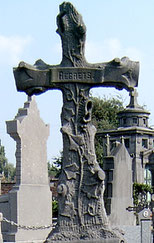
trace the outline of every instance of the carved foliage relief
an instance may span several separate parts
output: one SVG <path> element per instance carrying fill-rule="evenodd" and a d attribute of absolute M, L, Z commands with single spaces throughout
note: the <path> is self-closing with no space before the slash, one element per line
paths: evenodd
<path fill-rule="evenodd" d="M 104 185 L 103 182 L 105 178 L 104 173 L 97 163 L 94 146 L 94 138 L 96 130 L 94 126 L 91 123 L 92 102 L 89 97 L 89 86 L 86 87 L 81 84 L 68 85 L 62 86 L 63 92 L 64 103 L 61 116 L 62 122 L 63 146 L 64 146 L 63 155 L 63 164 L 62 173 L 60 179 L 60 183 L 58 187 L 59 199 L 60 203 L 59 208 L 59 224 L 61 227 L 66 226 L 81 225 L 79 226 L 102 225 L 107 225 L 107 219 L 104 208 L 103 201 L 103 189 Z"/>

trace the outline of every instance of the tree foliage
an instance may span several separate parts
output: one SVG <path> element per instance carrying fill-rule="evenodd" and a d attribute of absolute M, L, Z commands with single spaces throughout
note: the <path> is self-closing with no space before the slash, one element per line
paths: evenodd
<path fill-rule="evenodd" d="M 61 171 L 62 161 L 63 156 L 63 152 L 61 151 L 59 156 L 58 157 L 54 157 L 51 162 L 52 163 L 48 162 L 48 173 L 49 177 L 59 177 Z"/>
<path fill-rule="evenodd" d="M 10 182 L 15 180 L 16 173 L 16 169 L 12 163 L 7 163 L 5 167 L 4 168 L 4 176 L 6 180 L 6 181 Z"/>
<path fill-rule="evenodd" d="M 142 195 L 147 195 L 148 191 L 151 195 L 152 191 L 152 187 L 150 185 L 146 184 L 136 183 L 136 181 L 133 185 L 133 195 L 134 205 L 137 206 L 139 205 L 139 196 Z"/>
<path fill-rule="evenodd" d="M 5 151 L 4 146 L 0 145 L 0 173 L 3 174 L 4 173 L 4 169 L 8 162 L 6 157 L 5 156 Z"/>
<path fill-rule="evenodd" d="M 57 218 L 58 214 L 58 201 L 57 200 L 53 200 L 52 203 L 52 214 L 53 218 Z"/>
<path fill-rule="evenodd" d="M 92 117 L 92 121 L 93 123 L 96 127 L 98 131 L 100 130 L 104 130 L 113 129 L 117 128 L 118 124 L 117 113 L 123 109 L 123 103 L 121 99 L 117 97 L 118 98 L 109 98 L 109 99 L 104 96 L 103 98 L 97 97 L 91 97 L 93 104 Z"/>
<path fill-rule="evenodd" d="M 4 145 L 3 147 L 0 143 L 0 174 L 2 174 L 4 178 L 2 179 L 9 182 L 14 180 L 15 178 L 16 170 L 13 164 L 12 163 L 8 163 L 8 161 L 5 155 L 5 150 Z"/>
<path fill-rule="evenodd" d="M 97 97 L 91 97 L 93 103 L 92 118 L 92 123 L 94 124 L 98 131 L 113 129 L 117 128 L 118 126 L 118 121 L 117 116 L 118 112 L 122 110 L 123 108 L 123 103 L 121 98 L 120 97 L 114 98 L 113 97 L 109 98 L 109 99 L 104 96 L 103 98 Z M 95 148 L 96 152 L 97 160 L 101 167 L 102 167 L 103 163 L 103 148 L 102 141 L 101 137 L 100 137 L 96 135 L 95 140 Z"/>

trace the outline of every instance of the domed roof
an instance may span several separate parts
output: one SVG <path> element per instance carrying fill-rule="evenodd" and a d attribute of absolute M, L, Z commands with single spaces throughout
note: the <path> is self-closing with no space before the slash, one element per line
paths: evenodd
<path fill-rule="evenodd" d="M 134 90 L 130 91 L 130 102 L 128 106 L 126 106 L 126 108 L 118 113 L 119 122 L 119 126 L 122 127 L 138 126 L 139 127 L 148 127 L 148 119 L 150 114 L 151 113 L 143 108 L 145 107 L 140 106 L 137 101 L 138 94 L 135 88 Z"/>

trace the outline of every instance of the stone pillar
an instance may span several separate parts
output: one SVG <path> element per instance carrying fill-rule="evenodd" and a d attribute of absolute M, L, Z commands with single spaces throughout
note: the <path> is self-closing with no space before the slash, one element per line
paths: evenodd
<path fill-rule="evenodd" d="M 1 181 L 3 177 L 1 173 L 0 176 L 0 196 L 2 194 L 1 189 Z"/>
<path fill-rule="evenodd" d="M 40 117 L 39 113 L 35 99 L 29 97 L 23 108 L 19 110 L 14 120 L 10 121 L 7 121 L 7 132 L 16 142 L 16 184 L 13 188 L 9 193 L 10 216 L 10 220 L 11 220 L 20 225 L 37 227 L 41 226 L 50 225 L 52 218 L 52 213 L 51 194 L 48 181 L 47 161 L 46 152 L 46 145 L 47 139 L 49 135 L 49 126 L 44 124 L 44 123 Z M 27 230 L 10 225 L 10 229 L 6 236 L 6 240 L 9 242 L 43 242 L 51 229 Z"/>
<path fill-rule="evenodd" d="M 134 160 L 135 166 L 135 176 L 134 181 L 138 183 L 144 183 L 144 176 L 145 164 L 142 165 L 141 160 L 138 154 L 137 156 Z"/>
<path fill-rule="evenodd" d="M 110 154 L 110 137 L 107 133 L 106 138 L 106 156 L 109 156 Z"/>
<path fill-rule="evenodd" d="M 4 214 L 0 213 L 0 243 L 3 243 L 3 239 L 1 229 L 1 223 L 3 219 L 3 215 Z"/>

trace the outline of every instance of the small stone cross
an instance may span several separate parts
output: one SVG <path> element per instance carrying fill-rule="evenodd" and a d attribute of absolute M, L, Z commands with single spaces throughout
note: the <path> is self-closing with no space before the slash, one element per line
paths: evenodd
<path fill-rule="evenodd" d="M 126 107 L 135 108 L 141 108 L 138 103 L 137 100 L 138 94 L 136 89 L 132 89 L 134 90 L 130 90 L 130 95 L 129 93 L 130 97 L 130 102 L 128 106 Z"/>

